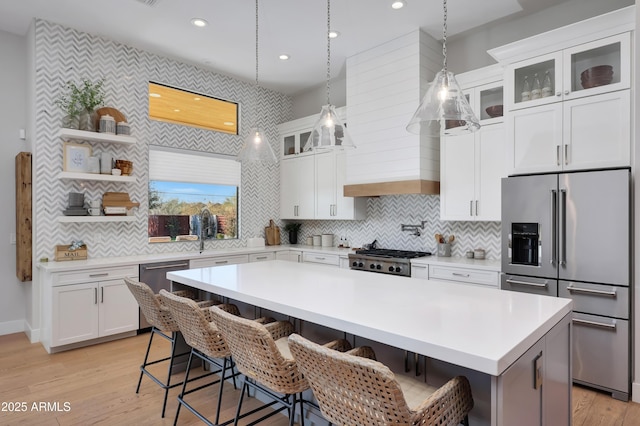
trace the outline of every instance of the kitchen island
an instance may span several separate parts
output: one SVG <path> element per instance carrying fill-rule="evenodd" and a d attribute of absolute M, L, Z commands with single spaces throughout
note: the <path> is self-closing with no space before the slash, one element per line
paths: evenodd
<path fill-rule="evenodd" d="M 264 262 L 169 272 L 166 277 L 174 282 L 369 339 L 449 363 L 488 376 L 487 388 L 472 391 L 489 393 L 490 418 L 481 418 L 479 424 L 499 425 L 528 424 L 562 425 L 571 423 L 571 300 L 502 291 L 445 282 L 415 280 L 399 277 L 281 261 Z"/>

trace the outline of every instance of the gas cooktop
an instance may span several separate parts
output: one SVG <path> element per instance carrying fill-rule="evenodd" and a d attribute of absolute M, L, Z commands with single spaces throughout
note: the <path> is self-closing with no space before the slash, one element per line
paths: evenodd
<path fill-rule="evenodd" d="M 402 250 L 382 249 L 368 249 L 366 250 L 356 250 L 356 254 L 368 256 L 373 256 L 387 258 L 409 259 L 427 256 L 431 255 L 431 252 L 409 251 Z"/>
<path fill-rule="evenodd" d="M 410 276 L 410 259 L 432 255 L 430 252 L 411 251 L 383 249 L 367 249 L 365 250 L 357 250 L 353 253 L 348 255 L 351 269 L 362 270 L 373 272 L 390 274 L 395 275 Z"/>

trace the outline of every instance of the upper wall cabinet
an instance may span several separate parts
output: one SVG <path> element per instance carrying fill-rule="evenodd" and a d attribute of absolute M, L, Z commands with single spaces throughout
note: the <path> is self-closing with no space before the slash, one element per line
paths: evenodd
<path fill-rule="evenodd" d="M 489 51 L 505 68 L 505 120 L 507 135 L 507 173 L 518 174 L 629 166 L 631 161 L 631 71 L 633 59 L 631 45 L 632 32 L 635 28 L 635 8 L 631 6 L 515 42 Z"/>
<path fill-rule="evenodd" d="M 506 98 L 508 110 L 530 107 L 630 88 L 630 32 L 613 36 L 519 62 L 507 66 L 505 77 L 507 94 Z"/>
<path fill-rule="evenodd" d="M 305 117 L 280 124 L 278 127 L 280 134 L 280 154 L 282 159 L 295 155 L 300 154 L 305 152 L 304 148 L 315 124 L 319 117 L 319 111 L 317 115 Z M 346 107 L 335 108 L 337 113 L 343 124 L 346 120 Z M 342 129 L 336 126 L 336 137 L 341 138 Z"/>

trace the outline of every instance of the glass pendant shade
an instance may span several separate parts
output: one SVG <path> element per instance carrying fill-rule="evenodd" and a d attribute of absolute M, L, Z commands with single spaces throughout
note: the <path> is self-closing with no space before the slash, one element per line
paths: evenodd
<path fill-rule="evenodd" d="M 250 130 L 248 135 L 245 139 L 244 144 L 239 153 L 236 159 L 243 163 L 251 163 L 274 164 L 278 161 L 277 160 L 264 131 L 260 127 L 255 127 Z"/>
<path fill-rule="evenodd" d="M 467 132 L 474 132 L 480 128 L 479 121 L 472 110 L 466 97 L 460 88 L 452 73 L 443 69 L 436 74 L 413 117 L 406 128 L 410 133 L 432 136 L 440 136 L 441 132 L 447 135 L 461 134 Z"/>
<path fill-rule="evenodd" d="M 304 146 L 303 151 L 315 150 L 356 148 L 347 131 L 346 127 L 339 118 L 333 105 L 328 104 L 322 107 L 319 119 L 315 124 Z"/>

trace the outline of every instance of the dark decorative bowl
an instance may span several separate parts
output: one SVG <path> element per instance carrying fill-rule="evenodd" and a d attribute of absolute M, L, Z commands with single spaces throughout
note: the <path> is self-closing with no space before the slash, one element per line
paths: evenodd
<path fill-rule="evenodd" d="M 485 109 L 486 113 L 492 118 L 499 117 L 503 116 L 503 105 L 492 105 L 494 106 L 490 106 Z"/>
<path fill-rule="evenodd" d="M 589 68 L 581 73 L 581 84 L 584 89 L 610 84 L 613 79 L 613 67 L 609 65 L 600 65 Z"/>

